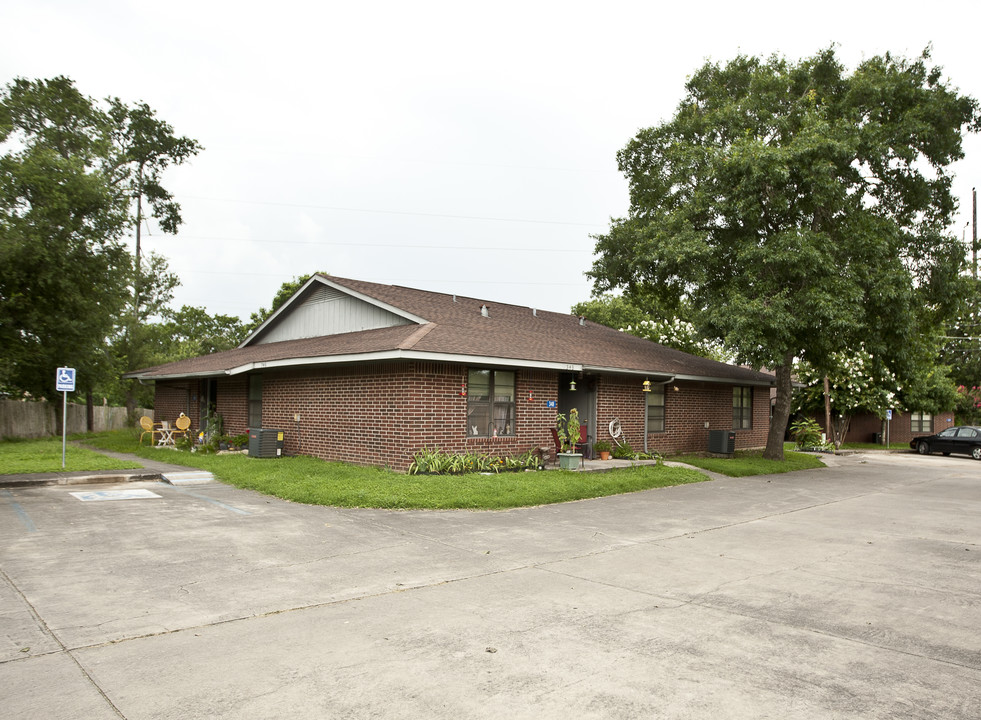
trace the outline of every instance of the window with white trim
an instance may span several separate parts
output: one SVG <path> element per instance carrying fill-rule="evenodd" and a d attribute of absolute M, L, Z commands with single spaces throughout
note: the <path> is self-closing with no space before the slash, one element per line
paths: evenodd
<path fill-rule="evenodd" d="M 739 430 L 752 428 L 752 412 L 753 404 L 751 387 L 733 387 L 733 429 Z"/>
<path fill-rule="evenodd" d="M 515 436 L 515 373 L 511 371 L 480 369 L 471 369 L 468 373 L 467 399 L 468 407 L 468 423 L 467 434 L 472 437 Z"/>
<path fill-rule="evenodd" d="M 647 413 L 647 433 L 661 432 L 665 432 L 665 388 L 664 384 L 652 385 L 650 392 L 646 393 Z"/>
<path fill-rule="evenodd" d="M 910 412 L 911 424 L 911 432 L 916 433 L 933 433 L 933 418 L 932 414 L 926 413 L 919 411 Z"/>

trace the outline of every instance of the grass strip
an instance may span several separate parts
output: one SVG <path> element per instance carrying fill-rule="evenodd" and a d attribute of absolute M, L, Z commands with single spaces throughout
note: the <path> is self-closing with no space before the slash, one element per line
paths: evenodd
<path fill-rule="evenodd" d="M 731 458 L 717 458 L 688 455 L 673 457 L 669 459 L 732 477 L 740 477 L 782 473 L 810 469 L 825 468 L 824 463 L 815 455 L 784 450 L 784 461 L 765 460 L 760 451 L 739 451 Z"/>
<path fill-rule="evenodd" d="M 93 451 L 68 444 L 65 450 L 65 468 L 62 467 L 62 439 L 44 439 L 8 439 L 0 442 L 0 475 L 64 472 L 73 472 L 130 469 L 141 467 L 138 463 L 114 459 Z"/>

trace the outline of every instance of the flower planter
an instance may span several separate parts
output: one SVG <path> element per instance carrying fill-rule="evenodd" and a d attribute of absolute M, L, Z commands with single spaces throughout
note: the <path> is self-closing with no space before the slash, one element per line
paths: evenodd
<path fill-rule="evenodd" d="M 560 469 L 567 470 L 574 470 L 578 469 L 581 463 L 582 453 L 558 453 L 558 456 Z"/>
<path fill-rule="evenodd" d="M 609 460 L 610 458 L 610 452 L 606 451 L 600 451 L 599 453 L 601 461 L 602 460 Z"/>

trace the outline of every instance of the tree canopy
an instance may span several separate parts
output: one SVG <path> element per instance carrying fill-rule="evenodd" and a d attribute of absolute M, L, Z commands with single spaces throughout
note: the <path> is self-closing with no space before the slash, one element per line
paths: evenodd
<path fill-rule="evenodd" d="M 171 164 L 180 164 L 200 150 L 198 142 L 179 136 L 144 103 L 127 106 L 116 97 L 100 102 L 83 95 L 67 77 L 46 80 L 16 79 L 0 92 L 0 336 L 5 350 L 0 361 L 0 386 L 49 398 L 55 394 L 51 375 L 60 364 L 77 367 L 82 388 L 91 390 L 95 384 L 112 384 L 117 373 L 139 366 L 147 343 L 142 326 L 166 307 L 179 280 L 167 271 L 165 258 L 151 255 L 148 263 L 129 255 L 125 241 L 126 232 L 135 228 L 138 243 L 144 197 L 163 231 L 175 232 L 181 221 L 179 206 L 161 184 L 161 172 Z"/>
<path fill-rule="evenodd" d="M 791 407 L 791 369 L 796 358 L 823 372 L 834 366 L 836 354 L 862 346 L 903 383 L 916 378 L 934 360 L 941 327 L 960 294 L 963 251 L 947 229 L 956 204 L 950 192 L 949 166 L 962 156 L 962 133 L 979 129 L 978 103 L 953 89 L 925 53 L 912 60 L 890 55 L 869 58 L 849 74 L 830 48 L 802 61 L 740 56 L 724 65 L 708 62 L 691 75 L 682 101 L 672 119 L 638 133 L 617 156 L 630 187 L 629 216 L 614 220 L 608 233 L 596 237 L 597 258 L 591 271 L 598 292 L 620 290 L 627 298 L 656 303 L 663 309 L 686 305 L 699 328 L 735 352 L 739 361 L 776 372 L 777 398 L 765 456 L 782 459 L 782 443 Z"/>
<path fill-rule="evenodd" d="M 107 181 L 102 165 L 107 149 L 103 114 L 64 77 L 46 81 L 15 80 L 0 96 L 0 326 L 3 351 L 0 361 L 0 384 L 41 397 L 55 396 L 54 369 L 61 365 L 76 366 L 83 384 L 105 373 L 111 365 L 103 345 L 126 301 L 129 258 L 122 237 L 128 222 L 127 203 Z"/>

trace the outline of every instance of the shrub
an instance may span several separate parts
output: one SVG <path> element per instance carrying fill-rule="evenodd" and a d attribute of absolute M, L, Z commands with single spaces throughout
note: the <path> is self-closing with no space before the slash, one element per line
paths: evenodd
<path fill-rule="evenodd" d="M 791 434 L 795 439 L 795 449 L 802 449 L 835 450 L 833 443 L 824 443 L 822 440 L 822 433 L 820 425 L 814 419 L 808 418 L 795 421 L 790 427 Z"/>
<path fill-rule="evenodd" d="M 619 459 L 632 459 L 636 456 L 634 451 L 628 442 L 625 439 L 621 444 L 613 450 L 613 457 Z"/>
<path fill-rule="evenodd" d="M 480 472 L 522 471 L 530 469 L 537 470 L 543 468 L 540 456 L 532 450 L 517 456 L 494 457 L 473 452 L 453 454 L 445 453 L 438 449 L 421 448 L 414 456 L 408 470 L 409 474 L 453 475 Z"/>

